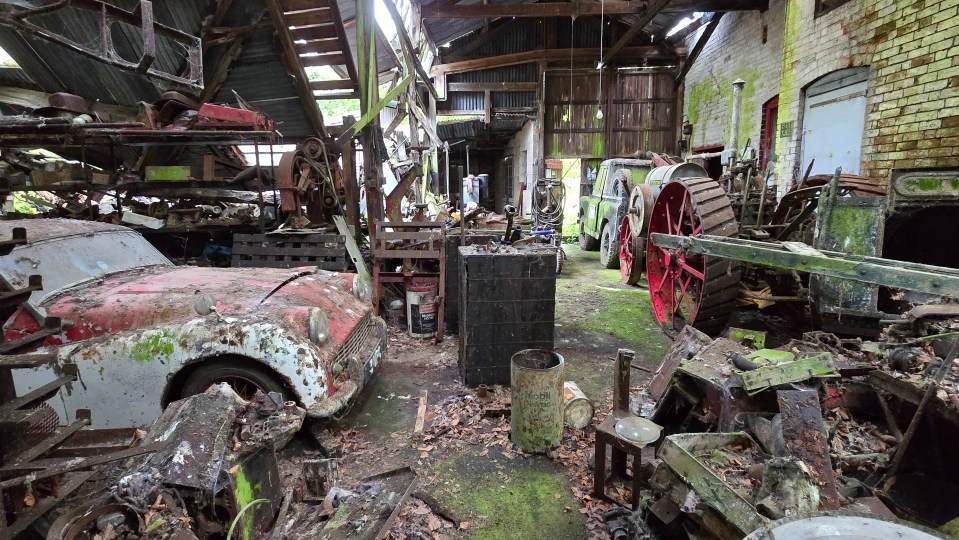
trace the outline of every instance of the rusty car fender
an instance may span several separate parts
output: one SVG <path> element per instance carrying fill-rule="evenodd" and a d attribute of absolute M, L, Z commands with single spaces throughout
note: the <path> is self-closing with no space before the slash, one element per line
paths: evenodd
<path fill-rule="evenodd" d="M 65 386 L 58 404 L 65 418 L 72 418 L 76 410 L 93 408 L 110 411 L 111 418 L 93 418 L 93 426 L 100 427 L 147 425 L 159 415 L 170 390 L 169 385 L 181 370 L 203 360 L 225 356 L 240 356 L 261 364 L 275 373 L 303 406 L 308 409 L 326 398 L 329 392 L 326 352 L 294 330 L 260 318 L 236 318 L 215 315 L 167 327 L 125 331 L 60 346 L 57 350 L 58 364 L 76 363 L 79 374 L 78 380 Z M 55 373 L 24 374 L 16 382 L 18 391 L 29 390 L 49 382 Z"/>

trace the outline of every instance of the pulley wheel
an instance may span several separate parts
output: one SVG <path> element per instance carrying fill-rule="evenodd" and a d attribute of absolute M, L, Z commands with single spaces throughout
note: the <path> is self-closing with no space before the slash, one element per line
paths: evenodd
<path fill-rule="evenodd" d="M 680 330 L 685 323 L 711 335 L 716 335 L 724 328 L 735 306 L 741 274 L 741 264 L 734 261 L 658 247 L 650 239 L 646 244 L 646 262 L 648 286 L 656 318 L 667 331 Z M 738 225 L 728 197 L 721 186 L 710 178 L 685 178 L 671 181 L 663 187 L 654 205 L 649 224 L 649 233 L 661 233 L 678 236 L 710 235 L 732 237 L 738 233 Z"/>

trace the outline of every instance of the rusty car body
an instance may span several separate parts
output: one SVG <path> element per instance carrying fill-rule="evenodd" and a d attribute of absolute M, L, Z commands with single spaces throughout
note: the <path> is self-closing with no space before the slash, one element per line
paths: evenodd
<path fill-rule="evenodd" d="M 309 267 L 286 269 L 241 269 L 174 266 L 139 234 L 127 228 L 103 223 L 63 220 L 0 221 L 0 236 L 9 236 L 14 227 L 26 227 L 28 243 L 0 258 L 0 276 L 11 289 L 23 287 L 32 273 L 42 275 L 44 287 L 7 318 L 3 331 L 8 343 L 43 330 L 43 320 L 60 317 L 63 327 L 32 347 L 50 347 L 58 356 L 53 369 L 27 371 L 14 380 L 18 392 L 29 392 L 49 382 L 66 363 L 76 364 L 80 378 L 65 388 L 56 403 L 63 418 L 73 418 L 77 410 L 91 410 L 94 423 L 106 427 L 150 424 L 168 402 L 202 391 L 212 383 L 229 382 L 241 395 L 264 391 L 279 391 L 301 404 L 312 418 L 324 418 L 342 410 L 372 376 L 385 352 L 386 324 L 372 313 L 368 287 L 357 275 L 324 271 Z"/>

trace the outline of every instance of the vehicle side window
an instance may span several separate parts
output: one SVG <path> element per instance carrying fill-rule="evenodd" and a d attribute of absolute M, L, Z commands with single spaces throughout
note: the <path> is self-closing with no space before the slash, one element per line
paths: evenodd
<path fill-rule="evenodd" d="M 602 195 L 605 182 L 606 182 L 608 169 L 605 167 L 601 167 L 597 175 L 597 179 L 593 186 L 592 195 L 597 197 Z"/>

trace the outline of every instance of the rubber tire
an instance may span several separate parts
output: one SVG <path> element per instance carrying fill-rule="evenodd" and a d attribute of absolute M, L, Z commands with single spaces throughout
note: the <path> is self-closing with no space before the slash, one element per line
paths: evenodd
<path fill-rule="evenodd" d="M 264 393 L 277 392 L 283 395 L 285 400 L 292 401 L 293 399 L 289 391 L 270 373 L 264 368 L 254 367 L 227 360 L 204 361 L 192 371 L 181 386 L 180 397 L 183 398 L 205 392 L 217 379 L 228 377 L 242 377 L 248 379 L 261 389 Z"/>
<path fill-rule="evenodd" d="M 565 255 L 563 248 L 558 246 L 556 252 L 557 252 L 556 271 L 557 276 L 561 275 L 564 263 Z"/>
<path fill-rule="evenodd" d="M 601 235 L 600 250 L 600 261 L 603 267 L 607 269 L 617 269 L 619 266 L 619 243 L 613 240 L 612 226 L 607 222 L 603 227 Z"/>
<path fill-rule="evenodd" d="M 579 222 L 579 246 L 582 251 L 597 251 L 600 246 L 599 240 L 592 237 L 585 233 L 584 224 L 581 219 Z"/>

